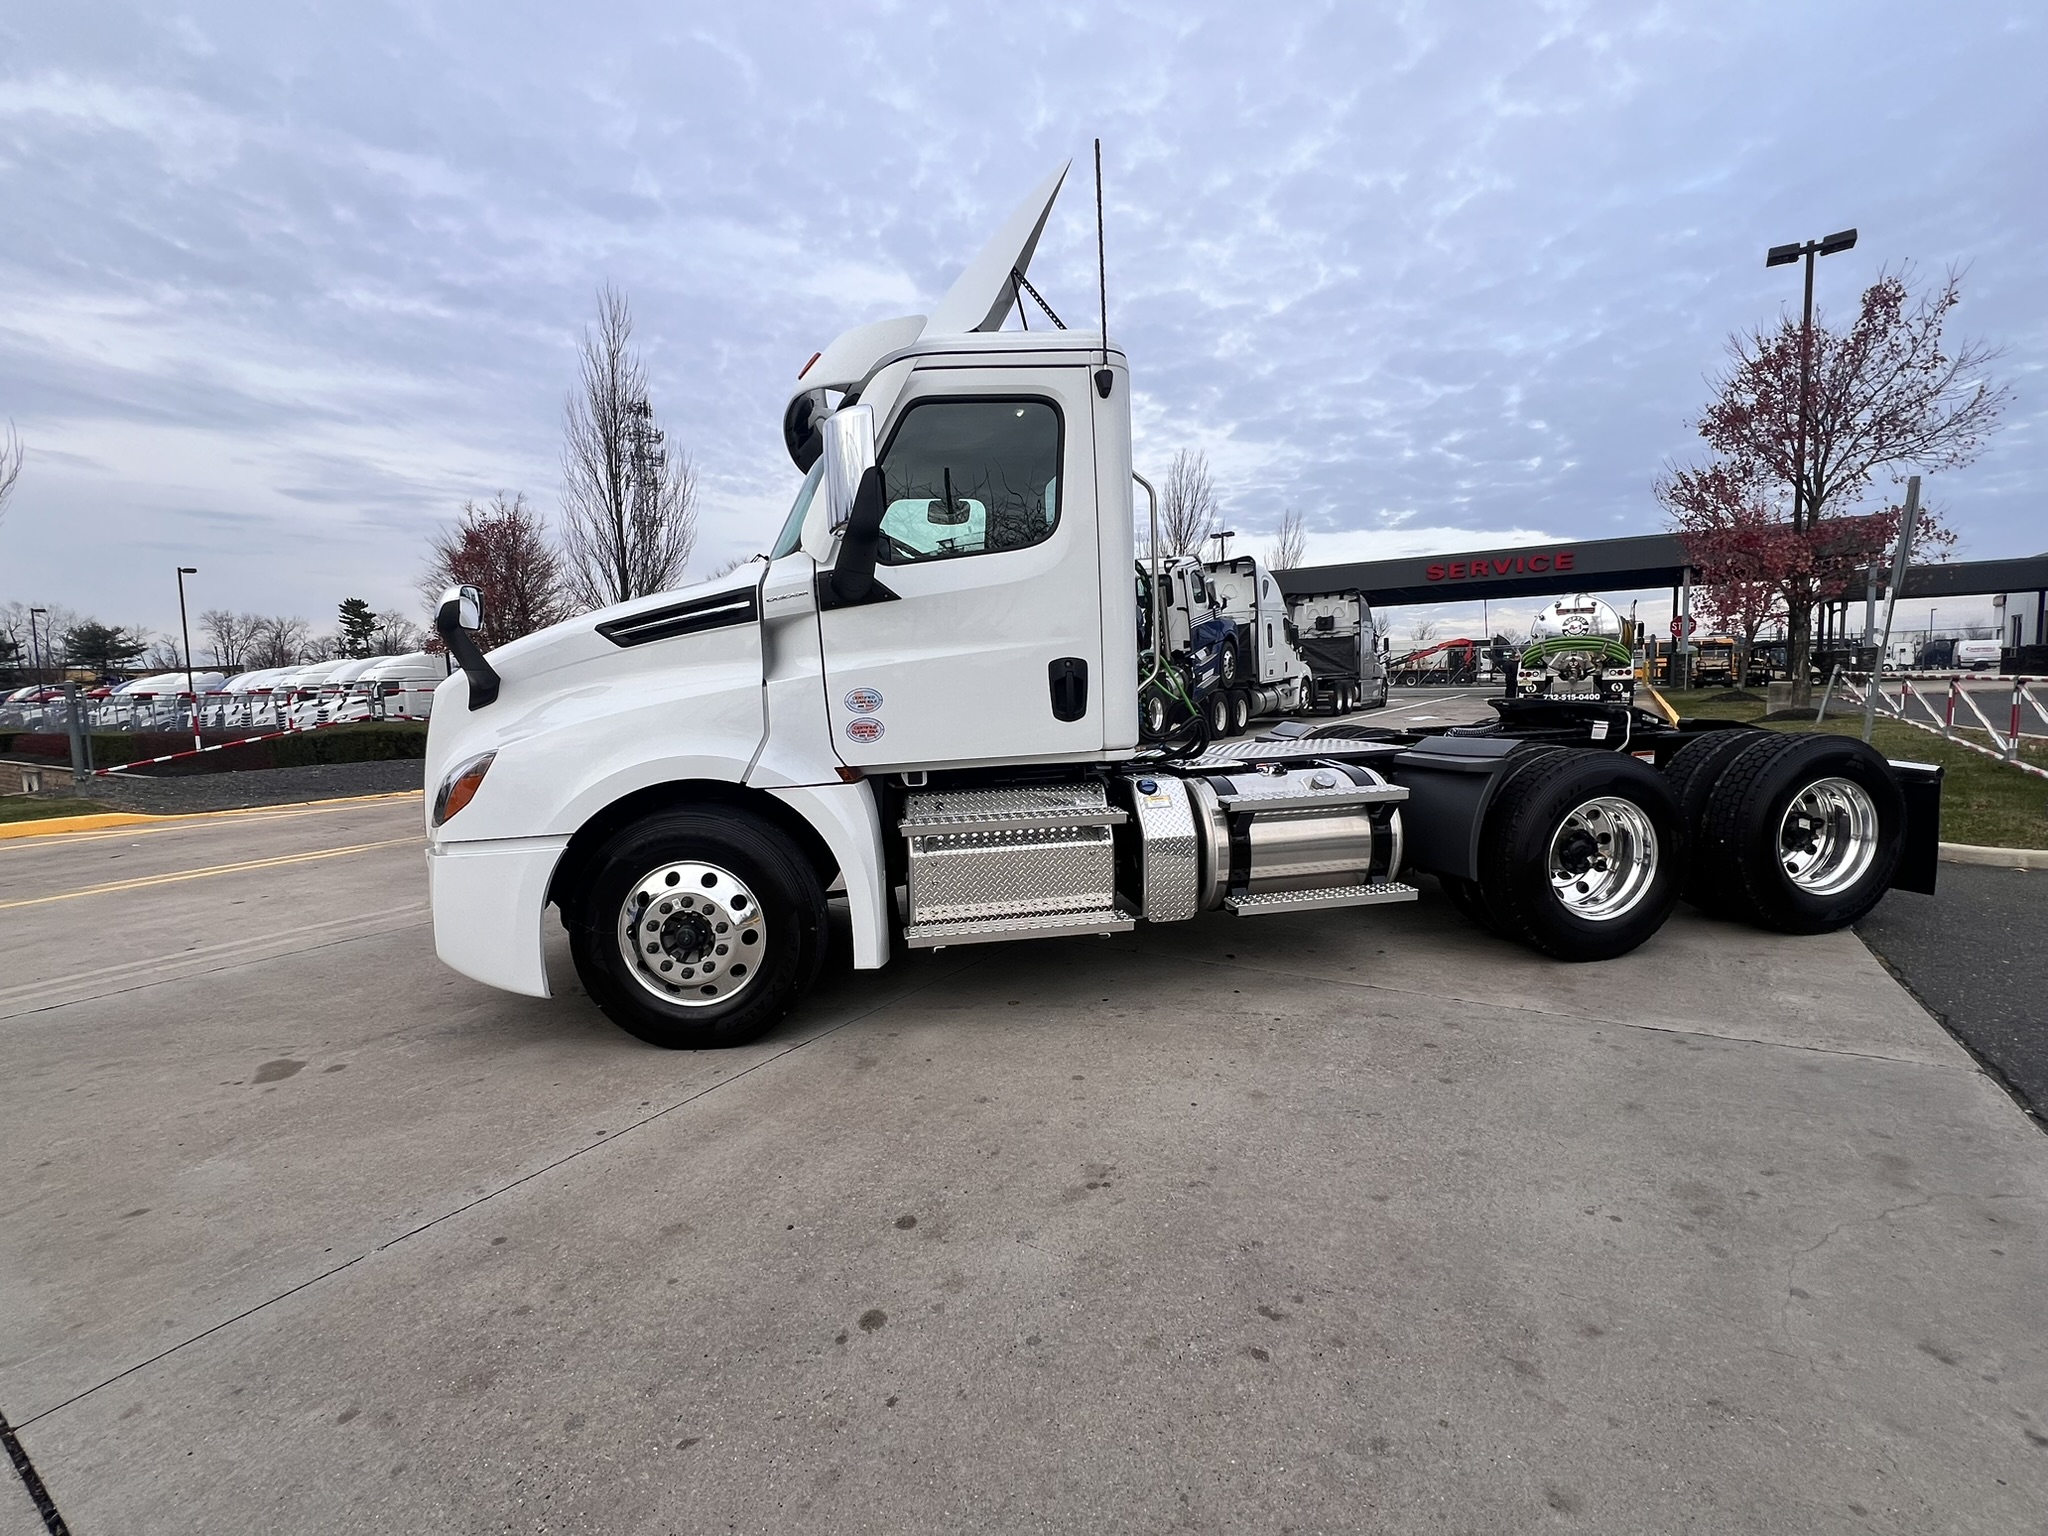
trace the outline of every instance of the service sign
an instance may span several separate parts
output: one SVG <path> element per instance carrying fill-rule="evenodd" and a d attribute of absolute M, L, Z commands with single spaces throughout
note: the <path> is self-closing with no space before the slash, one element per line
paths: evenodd
<path fill-rule="evenodd" d="M 1531 574 L 1570 573 L 1575 566 L 1575 551 L 1557 550 L 1532 554 L 1435 563 L 1426 566 L 1425 577 L 1431 583 L 1472 579 L 1489 579 Z"/>

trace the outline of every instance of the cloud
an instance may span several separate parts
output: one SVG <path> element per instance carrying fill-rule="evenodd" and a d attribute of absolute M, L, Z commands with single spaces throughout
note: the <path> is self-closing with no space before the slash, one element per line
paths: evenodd
<path fill-rule="evenodd" d="M 509 13 L 476 0 L 320 14 L 219 2 L 170 19 L 138 2 L 12 16 L 0 107 L 0 416 L 14 417 L 33 455 L 0 543 L 0 594 L 166 618 L 160 548 L 204 545 L 218 601 L 327 614 L 343 595 L 409 606 L 421 542 L 468 497 L 512 489 L 553 507 L 562 401 L 601 282 L 631 295 L 665 425 L 701 468 L 704 568 L 771 539 L 796 480 L 780 445 L 779 411 L 798 365 L 844 327 L 929 306 L 1022 190 L 1064 156 L 1077 162 L 1032 276 L 1070 325 L 1092 326 L 1097 294 L 1089 139 L 1105 140 L 1110 325 L 1133 359 L 1139 462 L 1159 468 L 1183 445 L 1208 451 L 1231 525 L 1258 539 L 1291 507 L 1308 517 L 1313 549 L 1406 552 L 1638 532 L 1661 525 L 1647 488 L 1662 462 L 1695 450 L 1686 428 L 1727 331 L 1776 314 L 1797 286 L 1761 267 L 1764 246 L 1856 222 L 1864 244 L 1823 269 L 1823 302 L 1840 309 L 1885 261 L 1969 259 L 1964 326 L 2004 343 L 2021 399 L 1984 460 L 1937 487 L 1973 555 L 2037 547 L 2048 335 L 2033 287 L 2045 215 L 2034 192 L 2048 57 L 2036 12 L 2017 3 L 1939 15 L 1909 4 L 1652 8 L 1602 3 L 1230 7 L 1150 1 L 1053 11 L 982 5 L 691 9 L 622 0 L 604 13 Z M 1784 70 L 1783 59 L 1822 56 L 1826 71 Z"/>

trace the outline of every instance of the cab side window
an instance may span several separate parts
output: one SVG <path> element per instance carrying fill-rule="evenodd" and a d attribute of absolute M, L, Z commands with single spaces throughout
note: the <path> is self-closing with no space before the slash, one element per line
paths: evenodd
<path fill-rule="evenodd" d="M 1045 541 L 1057 526 L 1062 423 L 1057 408 L 1043 399 L 931 400 L 909 407 L 880 459 L 887 502 L 878 561 L 889 566 L 1021 549 Z"/>

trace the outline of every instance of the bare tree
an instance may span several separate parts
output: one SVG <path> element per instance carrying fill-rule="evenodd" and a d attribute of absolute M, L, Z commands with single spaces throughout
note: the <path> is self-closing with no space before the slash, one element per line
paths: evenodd
<path fill-rule="evenodd" d="M 230 674 L 244 670 L 244 657 L 250 643 L 252 630 L 259 621 L 254 614 L 238 614 L 222 609 L 213 609 L 200 614 L 200 632 L 212 651 L 215 665 Z"/>
<path fill-rule="evenodd" d="M 0 518 L 4 518 L 5 508 L 20 474 L 24 457 L 24 447 L 11 422 L 7 424 L 4 436 L 0 436 Z"/>
<path fill-rule="evenodd" d="M 1419 619 L 1412 625 L 1410 631 L 1411 650 L 1421 650 L 1431 645 L 1442 632 L 1442 626 L 1438 620 L 1431 618 Z"/>
<path fill-rule="evenodd" d="M 1166 474 L 1160 498 L 1160 536 L 1166 554 L 1199 554 L 1204 543 L 1218 530 L 1218 509 L 1209 465 L 1203 450 L 1178 450 Z"/>
<path fill-rule="evenodd" d="M 289 616 L 243 616 L 249 626 L 245 643 L 245 662 L 250 669 L 273 669 L 300 664 L 312 642 L 310 629 L 305 620 Z"/>
<path fill-rule="evenodd" d="M 1831 329 L 1817 313 L 1810 334 L 1794 316 L 1729 339 L 1730 366 L 1714 383 L 1715 398 L 1694 424 L 1717 459 L 1706 467 L 1668 469 L 1657 489 L 1693 556 L 1704 567 L 1727 563 L 1731 542 L 1747 564 L 1746 575 L 1776 588 L 1784 603 L 1794 704 L 1807 702 L 1813 611 L 1851 590 L 1896 523 L 1893 509 L 1861 508 L 1877 515 L 1850 521 L 1876 475 L 1957 468 L 1975 458 L 2011 396 L 1985 376 L 1999 351 L 1981 342 L 1944 343 L 1944 323 L 1960 299 L 1958 275 L 1952 269 L 1940 285 L 1915 297 L 1903 270 L 1883 273 L 1862 295 L 1856 318 L 1843 330 Z M 1701 490 L 1717 472 L 1745 489 L 1756 516 L 1751 527 L 1730 531 L 1727 519 L 1701 518 Z M 1803 417 L 1805 456 L 1799 457 Z"/>
<path fill-rule="evenodd" d="M 154 637 L 149 631 L 138 626 L 132 633 L 139 639 L 148 639 L 149 643 L 142 662 L 150 672 L 178 672 L 186 670 L 186 661 L 178 638 L 173 636 Z"/>
<path fill-rule="evenodd" d="M 567 399 L 563 466 L 565 479 L 563 544 L 566 584 L 571 598 L 587 610 L 670 588 L 679 582 L 695 542 L 697 485 L 694 468 L 686 452 L 670 452 L 654 417 L 643 360 L 631 346 L 632 320 L 625 296 L 607 286 L 599 292 L 598 326 L 583 339 L 579 388 Z"/>
<path fill-rule="evenodd" d="M 396 610 L 384 610 L 375 615 L 377 627 L 372 637 L 371 646 L 373 654 L 383 656 L 403 655 L 421 649 L 422 637 L 421 629 L 404 614 Z"/>
<path fill-rule="evenodd" d="M 1305 556 L 1306 534 L 1305 518 L 1297 510 L 1290 508 L 1284 511 L 1278 532 L 1270 549 L 1267 565 L 1274 570 L 1288 570 L 1300 566 Z"/>
<path fill-rule="evenodd" d="M 563 563 L 549 543 L 539 517 L 518 493 L 508 497 L 501 491 L 487 503 L 465 502 L 459 522 L 434 536 L 420 590 L 431 610 L 449 585 L 476 585 L 483 597 L 482 645 L 488 650 L 559 621 L 566 614 Z"/>

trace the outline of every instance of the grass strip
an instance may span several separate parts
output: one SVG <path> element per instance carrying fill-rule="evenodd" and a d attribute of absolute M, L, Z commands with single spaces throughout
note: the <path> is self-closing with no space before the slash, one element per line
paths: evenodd
<path fill-rule="evenodd" d="M 2048 849 L 2048 782 L 1986 757 L 1933 732 L 1880 716 L 1874 723 L 1872 743 L 1889 758 L 1940 764 L 1945 770 L 1941 835 L 1945 841 L 1983 846 Z M 1667 696 L 1680 715 L 1743 720 L 1769 729 L 1798 732 L 1822 731 L 1860 737 L 1860 705 L 1841 715 L 1831 700 L 1826 721 L 1816 723 L 1809 712 L 1804 720 L 1763 720 L 1764 703 L 1726 700 L 1722 690 L 1696 690 Z M 2022 754 L 2029 762 L 2048 767 L 2048 743 L 2022 742 Z M 1986 745 L 1989 739 L 1980 728 L 1972 738 Z"/>

